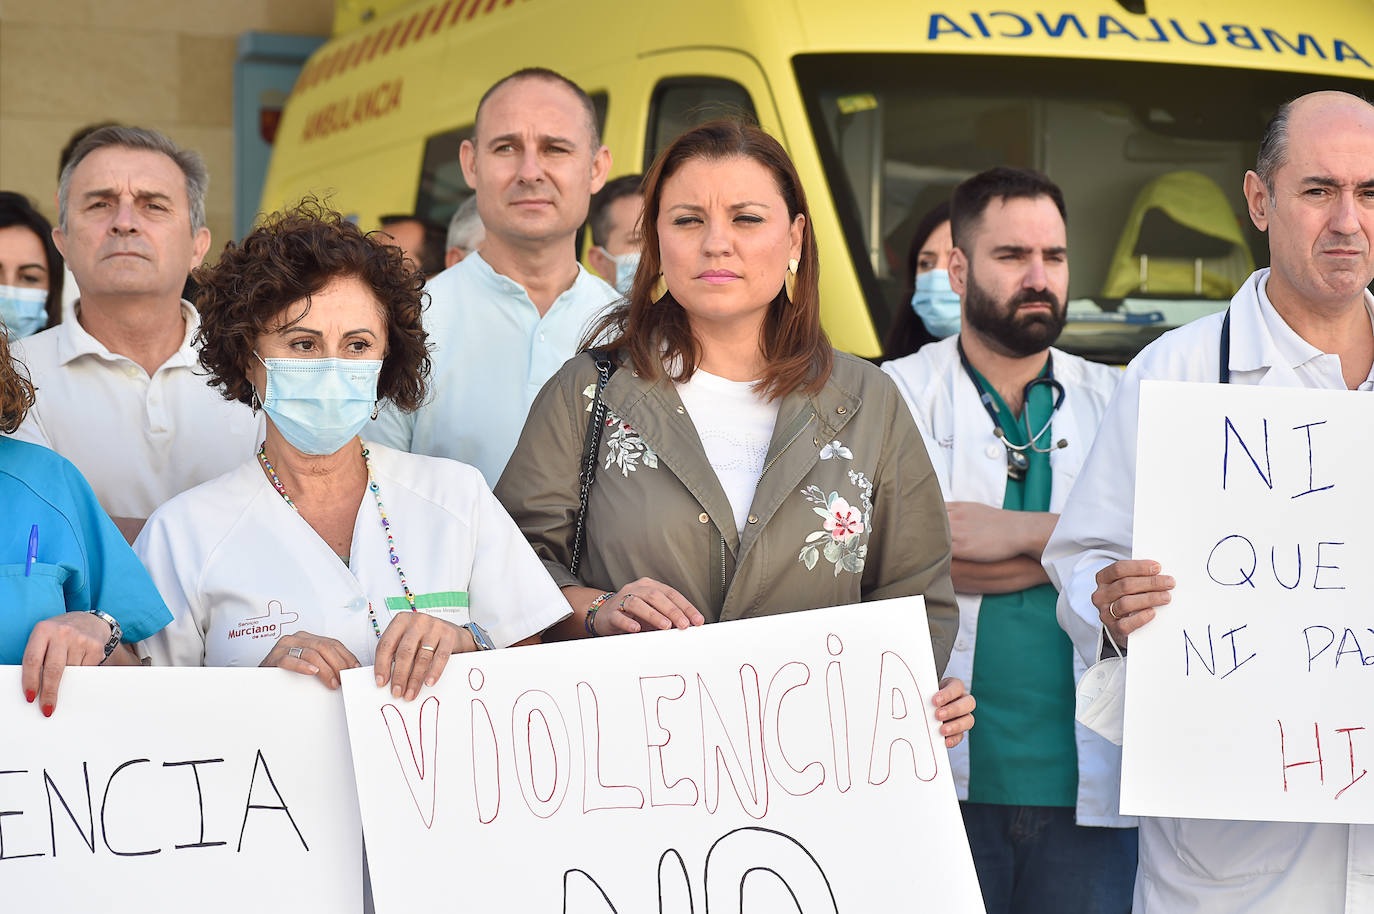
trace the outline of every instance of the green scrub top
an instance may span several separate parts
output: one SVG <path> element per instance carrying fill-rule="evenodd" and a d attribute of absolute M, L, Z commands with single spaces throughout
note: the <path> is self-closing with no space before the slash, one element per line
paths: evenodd
<path fill-rule="evenodd" d="M 980 605 L 971 689 L 978 701 L 977 724 L 969 734 L 969 801 L 987 804 L 1076 807 L 1078 773 L 1074 726 L 1075 698 L 1071 641 L 1056 620 L 1057 590 L 1046 583 L 1014 593 L 985 595 Z M 1024 480 L 1007 479 L 1003 510 L 1048 512 L 1053 481 L 1049 453 L 1026 449 L 1029 464 Z M 1037 432 L 1052 420 L 1055 393 L 1049 384 L 1035 384 L 1025 404 L 1032 432 Z M 1011 443 L 1027 444 L 1026 422 L 1018 421 L 990 383 L 974 370 L 981 389 L 991 395 L 1002 429 Z M 1053 430 L 1047 427 L 1035 445 L 1049 448 Z"/>

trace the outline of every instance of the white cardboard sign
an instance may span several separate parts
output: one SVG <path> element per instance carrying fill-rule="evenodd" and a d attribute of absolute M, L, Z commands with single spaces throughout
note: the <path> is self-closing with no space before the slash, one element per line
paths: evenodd
<path fill-rule="evenodd" d="M 1123 814 L 1307 822 L 1374 823 L 1374 780 L 1365 769 L 1374 759 L 1374 610 L 1374 400 L 1367 393 L 1149 381 L 1141 384 L 1133 555 L 1156 560 L 1177 582 L 1171 603 L 1130 640 L 1121 804 Z"/>
<path fill-rule="evenodd" d="M 48 720 L 22 698 L 19 667 L 0 667 L 0 882 L 5 910 L 130 912 L 360 911 L 362 907 L 361 830 L 341 700 L 317 681 L 279 670 L 68 668 L 62 680 L 56 713 Z"/>
<path fill-rule="evenodd" d="M 943 744 L 928 701 L 937 687 L 921 599 L 911 598 L 671 631 L 453 656 L 439 685 L 408 704 L 375 687 L 369 670 L 346 671 L 343 682 L 377 912 L 385 914 L 431 909 L 437 901 L 468 911 L 681 914 L 697 911 L 797 911 L 804 914 L 922 909 L 956 912 L 983 911 Z"/>

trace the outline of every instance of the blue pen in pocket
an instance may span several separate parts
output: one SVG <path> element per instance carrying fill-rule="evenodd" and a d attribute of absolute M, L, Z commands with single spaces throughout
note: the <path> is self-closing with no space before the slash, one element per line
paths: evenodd
<path fill-rule="evenodd" d="M 34 524 L 31 528 L 28 543 L 28 549 L 25 570 L 25 576 L 29 577 L 33 566 L 37 558 L 38 544 L 38 525 Z"/>

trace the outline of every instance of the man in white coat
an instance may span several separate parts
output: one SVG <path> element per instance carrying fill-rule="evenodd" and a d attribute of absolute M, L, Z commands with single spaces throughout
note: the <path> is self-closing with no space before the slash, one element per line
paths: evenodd
<path fill-rule="evenodd" d="M 953 542 L 952 574 L 960 603 L 960 627 L 946 675 L 965 677 L 978 697 L 978 725 L 951 755 L 961 806 L 986 906 L 990 912 L 1118 912 L 1129 908 L 1136 860 L 1135 821 L 1118 816 L 1120 749 L 1074 722 L 1074 686 L 1085 667 L 1055 616 L 1057 594 L 1040 564 L 1042 550 L 1090 445 L 1121 372 L 1050 347 L 1064 327 L 1069 279 L 1063 194 L 1045 175 L 1027 169 L 995 168 L 966 180 L 952 194 L 950 282 L 961 298 L 962 332 L 883 366 L 898 384 L 921 430 L 945 496 Z"/>
<path fill-rule="evenodd" d="M 1139 386 L 1144 378 L 1324 389 L 1374 389 L 1374 299 L 1366 289 L 1374 273 L 1374 106 L 1342 92 L 1321 92 L 1301 97 L 1280 109 L 1262 138 L 1256 169 L 1245 174 L 1244 193 L 1252 222 L 1268 235 L 1271 266 L 1252 275 L 1234 297 L 1226 314 L 1214 314 L 1164 335 L 1132 361 L 1100 429 L 1098 439 L 1045 552 L 1045 566 L 1062 593 L 1058 614 L 1084 661 L 1097 660 L 1104 624 L 1120 645 L 1155 617 L 1154 608 L 1169 601 L 1173 580 L 1154 560 L 1131 559 Z M 1320 913 L 1374 911 L 1374 828 L 1333 824 L 1235 822 L 1194 819 L 1142 819 L 1134 909 L 1139 914 L 1231 911 Z"/>

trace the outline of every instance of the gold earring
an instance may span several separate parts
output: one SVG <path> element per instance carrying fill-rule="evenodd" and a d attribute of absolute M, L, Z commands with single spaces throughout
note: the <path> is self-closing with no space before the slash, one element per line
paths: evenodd
<path fill-rule="evenodd" d="M 660 272 L 657 280 L 654 285 L 651 294 L 651 299 L 653 303 L 657 303 L 663 299 L 669 292 L 665 276 Z"/>
<path fill-rule="evenodd" d="M 797 271 L 799 267 L 799 261 L 794 258 L 789 260 L 787 271 L 784 278 L 784 288 L 788 301 L 794 300 Z"/>

